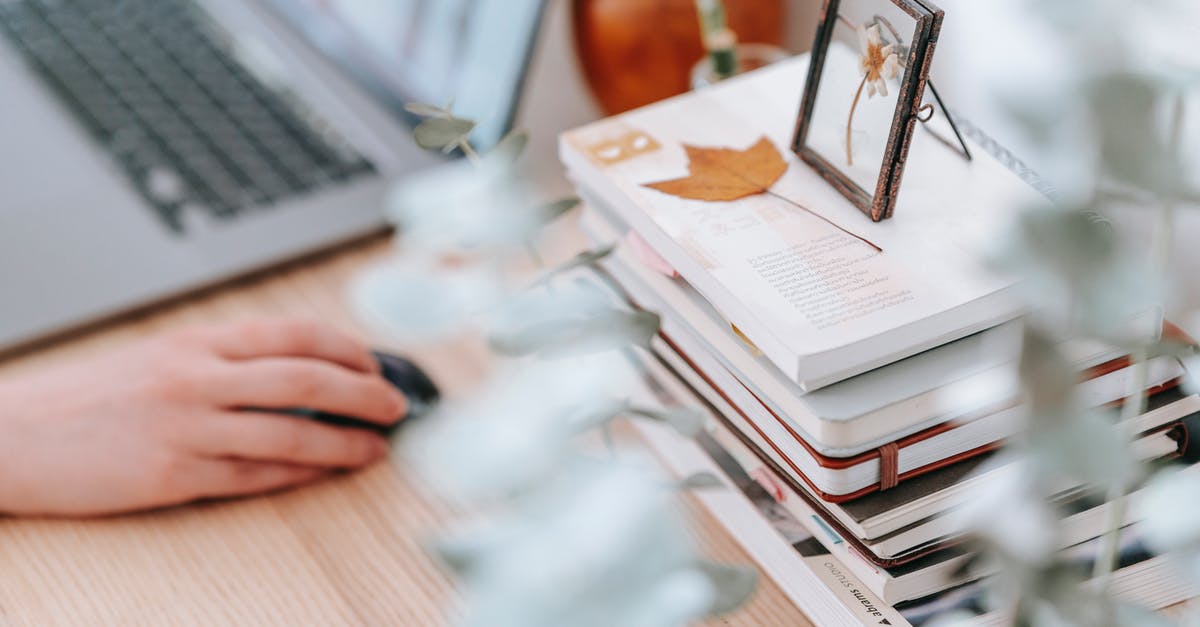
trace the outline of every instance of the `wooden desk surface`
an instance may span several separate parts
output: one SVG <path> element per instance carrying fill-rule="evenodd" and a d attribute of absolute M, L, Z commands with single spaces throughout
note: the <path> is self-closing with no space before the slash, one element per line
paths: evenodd
<path fill-rule="evenodd" d="M 250 499 L 188 506 L 144 514 L 98 520 L 0 519 L 0 625 L 437 625 L 454 616 L 457 602 L 453 583 L 422 548 L 422 542 L 454 517 L 451 508 L 410 480 L 401 461 L 394 460 L 363 471 L 290 492 Z M 268 314 L 308 314 L 362 335 L 344 301 L 347 283 L 361 267 L 387 253 L 389 242 L 381 238 L 122 320 L 0 363 L 0 377 L 105 348 L 178 325 Z M 486 356 L 480 348 L 466 342 L 433 348 L 395 347 L 416 358 L 453 396 L 482 379 Z M 753 602 L 737 614 L 711 622 L 732 625 L 808 625 L 804 617 L 765 576 Z M 682 503 L 694 523 L 688 531 L 712 558 L 728 562 L 753 563 L 739 545 L 689 496 Z"/>

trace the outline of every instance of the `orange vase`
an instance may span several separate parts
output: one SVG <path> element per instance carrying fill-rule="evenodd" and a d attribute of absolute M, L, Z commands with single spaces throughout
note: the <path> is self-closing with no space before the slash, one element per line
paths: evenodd
<path fill-rule="evenodd" d="M 574 0 L 573 22 L 577 52 L 590 88 L 604 111 L 609 114 L 618 113 L 685 92 L 689 89 L 689 71 L 704 55 L 695 0 Z M 784 36 L 784 0 L 726 0 L 729 27 L 738 35 L 738 41 L 782 45 Z"/>

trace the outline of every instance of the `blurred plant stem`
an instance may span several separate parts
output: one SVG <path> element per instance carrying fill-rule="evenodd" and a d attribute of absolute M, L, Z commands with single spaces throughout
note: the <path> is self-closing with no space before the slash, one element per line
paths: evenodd
<path fill-rule="evenodd" d="M 1158 219 L 1155 229 L 1156 236 L 1153 261 L 1155 269 L 1161 273 L 1165 273 L 1173 252 L 1174 215 L 1178 199 L 1170 196 L 1165 199 L 1158 215 Z M 1181 91 L 1176 94 L 1172 104 L 1170 116 L 1170 126 L 1168 130 L 1168 149 L 1171 155 L 1177 159 L 1183 159 L 1181 140 L 1183 134 L 1186 103 L 1185 94 Z"/>
<path fill-rule="evenodd" d="M 1107 497 L 1111 503 L 1100 558 L 1094 564 L 1093 576 L 1098 579 L 1102 590 L 1107 594 L 1116 567 L 1121 523 L 1125 518 L 1128 504 L 1124 486 L 1114 488 Z M 1129 431 L 1127 426 L 1146 410 L 1147 401 L 1145 389 L 1148 372 L 1148 347 L 1142 347 L 1131 354 L 1133 371 L 1129 386 L 1129 392 L 1122 407 L 1121 420 L 1118 426 L 1126 440 L 1131 443 L 1137 434 Z M 1174 211 L 1177 200 L 1172 192 L 1164 195 L 1156 217 L 1150 254 L 1153 272 L 1160 276 L 1165 276 L 1172 253 L 1173 243 Z M 1183 131 L 1185 102 L 1184 95 L 1179 92 L 1172 103 L 1168 133 L 1168 150 L 1174 158 L 1181 158 L 1180 139 Z"/>
<path fill-rule="evenodd" d="M 1121 523 L 1125 518 L 1128 505 L 1125 486 L 1117 484 L 1110 489 L 1107 499 L 1111 504 L 1106 523 L 1106 532 L 1102 539 L 1102 546 L 1099 556 L 1093 565 L 1093 577 L 1098 580 L 1103 595 L 1107 595 L 1112 573 L 1116 569 L 1121 527 Z M 1116 427 L 1122 430 L 1125 440 L 1131 443 L 1136 434 L 1127 432 L 1128 426 L 1145 411 L 1146 403 L 1145 387 L 1147 378 L 1148 362 L 1147 349 L 1141 348 L 1131 354 L 1133 372 L 1129 382 L 1129 392 L 1122 406 L 1120 421 Z"/>
<path fill-rule="evenodd" d="M 700 23 L 702 41 L 712 62 L 713 70 L 719 81 L 737 74 L 738 64 L 736 50 L 737 36 L 727 25 L 725 6 L 722 0 L 695 0 Z"/>
<path fill-rule="evenodd" d="M 459 141 L 458 146 L 467 158 L 474 164 L 477 166 L 483 164 L 480 156 L 474 149 L 466 138 Z"/>

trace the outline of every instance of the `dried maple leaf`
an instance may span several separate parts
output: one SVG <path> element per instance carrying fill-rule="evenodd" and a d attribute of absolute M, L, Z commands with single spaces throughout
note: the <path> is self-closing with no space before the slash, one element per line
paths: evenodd
<path fill-rule="evenodd" d="M 682 178 L 646 184 L 646 186 L 670 195 L 690 199 L 710 201 L 730 201 L 757 194 L 765 193 L 787 170 L 788 165 L 768 138 L 762 137 L 755 144 L 744 150 L 700 147 L 684 144 L 684 148 L 689 159 L 689 176 Z"/>
<path fill-rule="evenodd" d="M 860 241 L 878 252 L 882 252 L 881 248 L 869 240 L 848 230 L 825 217 L 798 203 L 775 193 L 770 189 L 788 169 L 788 165 L 769 139 L 764 136 L 747 149 L 741 150 L 683 145 L 689 160 L 689 177 L 644 184 L 644 186 L 681 198 L 706 201 L 731 201 L 758 194 L 769 194 L 825 222 L 840 231 Z"/>

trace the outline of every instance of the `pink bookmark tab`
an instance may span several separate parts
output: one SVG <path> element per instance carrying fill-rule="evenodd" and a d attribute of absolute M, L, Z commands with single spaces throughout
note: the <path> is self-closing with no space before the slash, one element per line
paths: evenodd
<path fill-rule="evenodd" d="M 786 499 L 786 494 L 783 489 L 779 484 L 768 472 L 764 467 L 757 467 L 750 472 L 749 476 L 765 490 L 778 503 L 783 503 Z"/>
<path fill-rule="evenodd" d="M 671 278 L 677 278 L 680 274 L 664 259 L 639 235 L 631 230 L 626 236 L 626 240 L 633 254 L 646 266 L 659 273 Z"/>

